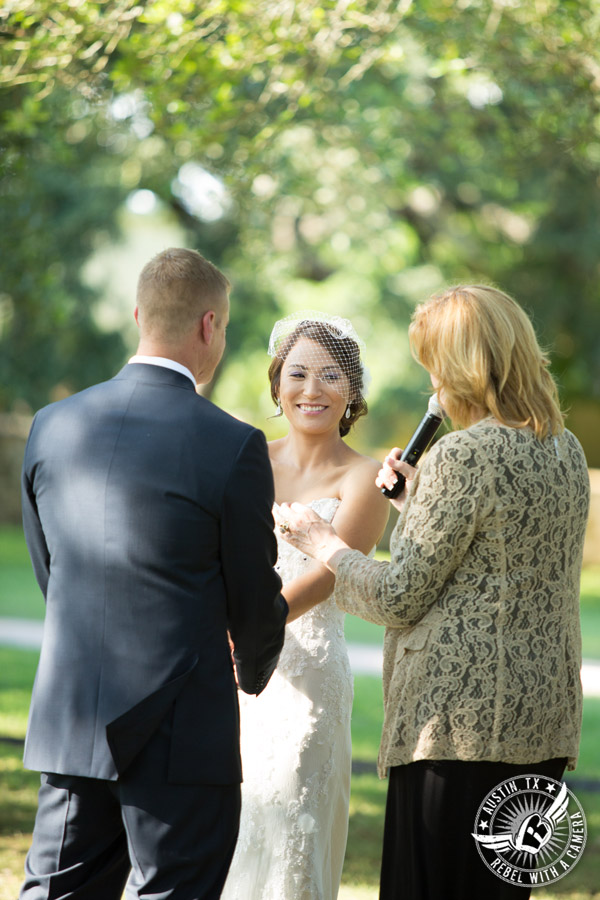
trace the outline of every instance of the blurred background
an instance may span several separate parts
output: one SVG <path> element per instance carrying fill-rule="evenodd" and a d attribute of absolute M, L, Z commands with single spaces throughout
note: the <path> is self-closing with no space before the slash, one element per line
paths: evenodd
<path fill-rule="evenodd" d="M 185 0 L 4 0 L 0 9 L 0 518 L 4 571 L 0 612 L 37 619 L 44 613 L 20 536 L 19 472 L 31 416 L 40 406 L 114 375 L 136 348 L 135 287 L 140 268 L 156 253 L 172 245 L 194 247 L 225 271 L 233 285 L 227 352 L 207 393 L 216 403 L 276 438 L 285 432 L 269 396 L 266 347 L 274 320 L 297 309 L 316 308 L 350 318 L 367 345 L 370 412 L 349 439 L 353 446 L 376 457 L 407 440 L 425 410 L 428 379 L 409 355 L 406 330 L 414 305 L 445 285 L 461 282 L 495 283 L 526 308 L 552 361 L 570 426 L 586 451 L 595 495 L 586 551 L 584 594 L 584 654 L 600 657 L 600 346 L 600 0 Z M 14 896 L 35 803 L 30 782 L 26 810 L 0 828 L 11 861 L 3 864 Z M 18 713 L 10 725 L 11 688 L 6 687 L 3 732 L 22 740 L 35 653 L 20 672 L 22 656 L 9 656 Z M 364 833 L 356 809 L 352 819 L 359 862 L 370 834 L 375 833 L 372 872 L 355 878 L 375 885 L 380 832 L 373 828 L 373 796 L 365 794 Z M 600 698 L 592 697 L 584 732 L 590 751 L 582 775 L 599 778 Z M 7 790 L 14 801 L 22 787 L 18 751 L 7 754 Z M 584 894 L 597 896 L 600 837 L 596 836 Z M 368 721 L 369 743 L 356 754 L 375 759 L 378 724 Z M 371 679 L 372 696 L 363 705 L 368 712 L 379 703 L 379 679 Z M 600 836 L 600 802 L 595 797 L 588 816 Z"/>
<path fill-rule="evenodd" d="M 126 0 L 7 0 L 0 10 L 1 51 L 0 84 L 0 213 L 3 229 L 0 293 L 0 429 L 3 444 L 14 442 L 39 406 L 114 374 L 137 346 L 133 312 L 137 275 L 151 255 L 173 244 L 196 248 L 226 271 L 234 286 L 227 354 L 209 391 L 216 403 L 278 437 L 283 425 L 267 418 L 273 411 L 266 380 L 268 335 L 275 319 L 296 309 L 317 308 L 350 317 L 367 345 L 366 362 L 372 376 L 368 415 L 351 440 L 358 449 L 374 452 L 407 439 L 423 413 L 428 380 L 407 352 L 406 328 L 413 306 L 441 286 L 462 281 L 495 283 L 524 304 L 550 354 L 571 427 L 583 442 L 590 466 L 600 466 L 600 82 L 598 0 L 420 2 L 379 0 L 236 0 L 158 0 L 141 4 Z"/>

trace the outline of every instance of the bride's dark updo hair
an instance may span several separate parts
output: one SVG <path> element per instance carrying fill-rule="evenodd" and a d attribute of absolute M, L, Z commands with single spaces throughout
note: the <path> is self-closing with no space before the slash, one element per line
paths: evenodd
<path fill-rule="evenodd" d="M 347 419 L 344 413 L 339 423 L 339 434 L 343 437 L 349 433 L 350 429 L 359 418 L 367 414 L 368 407 L 362 392 L 364 388 L 363 369 L 360 359 L 360 349 L 355 340 L 340 333 L 338 337 L 330 324 L 326 325 L 318 321 L 306 320 L 300 322 L 291 334 L 282 341 L 268 371 L 273 402 L 278 403 L 282 367 L 292 349 L 301 338 L 307 338 L 317 343 L 334 358 L 348 380 L 351 399 L 349 401 L 350 415 Z"/>

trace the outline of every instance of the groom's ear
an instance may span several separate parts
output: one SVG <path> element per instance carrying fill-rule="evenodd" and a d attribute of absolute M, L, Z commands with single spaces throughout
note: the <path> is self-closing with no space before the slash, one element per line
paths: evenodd
<path fill-rule="evenodd" d="M 134 318 L 137 326 L 139 327 L 139 309 L 137 305 L 136 305 L 134 309 Z"/>
<path fill-rule="evenodd" d="M 208 310 L 201 318 L 199 324 L 199 334 L 205 344 L 210 345 L 212 342 L 214 336 L 216 324 L 216 314 L 214 310 Z"/>

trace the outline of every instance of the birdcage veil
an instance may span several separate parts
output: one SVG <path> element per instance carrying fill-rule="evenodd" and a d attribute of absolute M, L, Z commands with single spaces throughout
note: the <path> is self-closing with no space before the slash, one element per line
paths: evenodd
<path fill-rule="evenodd" d="M 349 319 L 315 310 L 301 310 L 285 317 L 275 323 L 270 338 L 268 352 L 270 356 L 284 360 L 302 337 L 308 339 L 311 343 L 303 345 L 303 365 L 315 376 L 328 384 L 334 389 L 340 388 L 340 393 L 349 393 L 349 398 L 364 394 L 364 366 L 361 359 L 361 353 L 366 348 Z"/>

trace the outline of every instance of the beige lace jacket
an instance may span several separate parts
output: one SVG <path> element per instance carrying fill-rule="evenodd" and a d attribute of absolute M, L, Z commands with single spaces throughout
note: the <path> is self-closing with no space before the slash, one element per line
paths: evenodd
<path fill-rule="evenodd" d="M 356 550 L 343 555 L 336 575 L 336 599 L 346 611 L 387 627 L 384 642 L 384 723 L 379 759 L 380 776 L 390 767 L 421 759 L 454 759 L 534 763 L 548 758 L 567 757 L 569 769 L 576 767 L 581 723 L 579 584 L 583 545 L 589 505 L 589 480 L 584 453 L 571 432 L 539 441 L 529 429 L 512 429 L 486 419 L 469 429 L 445 435 L 426 455 L 390 541 L 391 563 L 369 560 Z"/>

